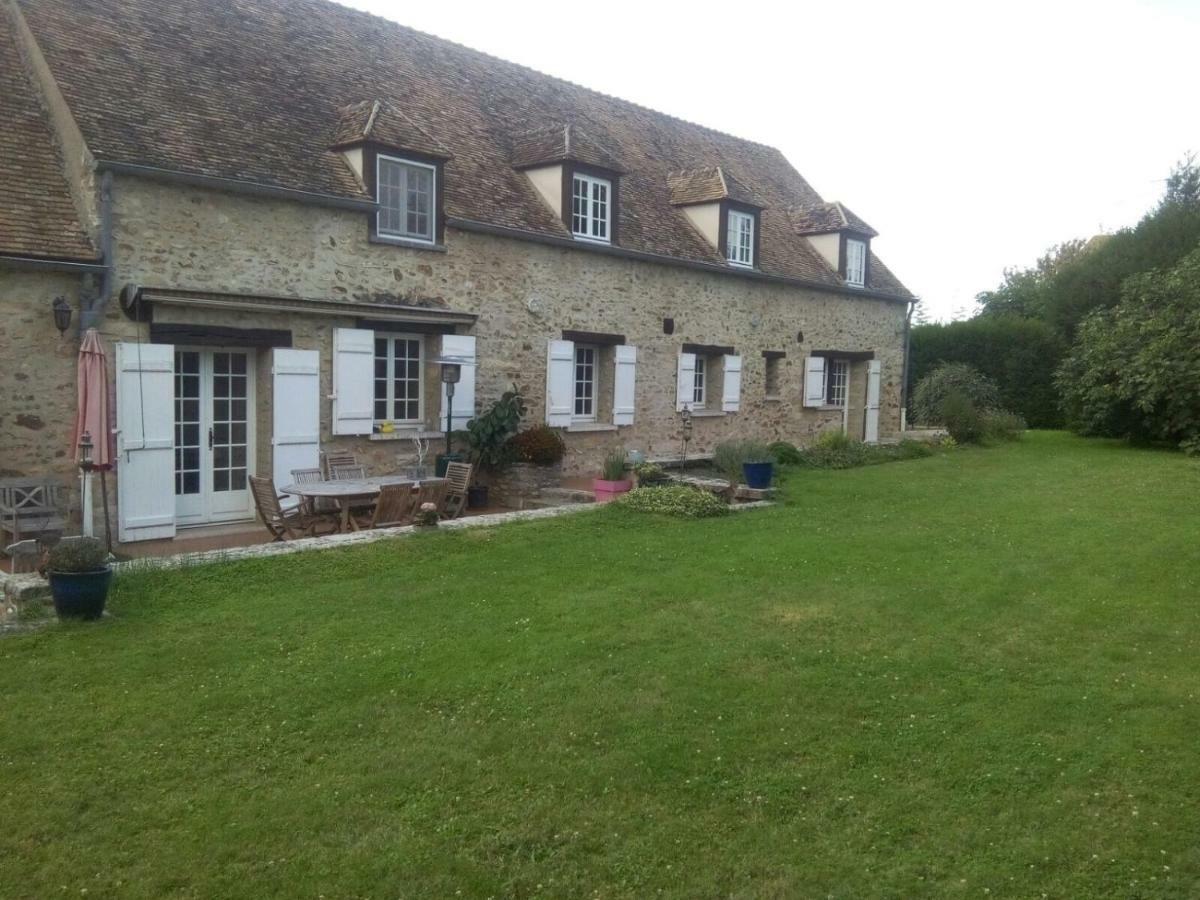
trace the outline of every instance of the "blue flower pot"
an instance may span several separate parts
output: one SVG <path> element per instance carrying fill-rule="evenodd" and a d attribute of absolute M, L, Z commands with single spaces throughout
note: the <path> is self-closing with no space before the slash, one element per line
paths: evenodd
<path fill-rule="evenodd" d="M 770 487 L 773 476 L 773 462 L 756 462 L 754 463 L 743 463 L 742 467 L 746 486 L 752 489 L 765 489 Z"/>
<path fill-rule="evenodd" d="M 76 573 L 49 572 L 49 581 L 56 613 L 60 619 L 79 619 L 92 620 L 100 618 L 104 611 L 107 595 L 113 574 L 110 567 L 92 572 Z"/>

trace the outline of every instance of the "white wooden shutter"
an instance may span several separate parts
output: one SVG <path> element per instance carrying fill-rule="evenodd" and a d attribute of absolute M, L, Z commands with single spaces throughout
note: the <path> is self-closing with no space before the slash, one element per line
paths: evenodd
<path fill-rule="evenodd" d="M 292 469 L 319 468 L 320 412 L 320 356 L 318 351 L 277 348 L 272 351 L 273 399 L 272 465 L 273 479 L 277 492 L 293 481 Z"/>
<path fill-rule="evenodd" d="M 696 353 L 680 353 L 678 358 L 677 379 L 677 400 L 676 405 L 677 411 L 693 408 L 694 400 L 696 360 Z"/>
<path fill-rule="evenodd" d="M 116 343 L 118 455 L 118 538 L 122 542 L 173 538 L 176 532 L 175 462 L 174 455 L 174 345 L 127 343 Z"/>
<path fill-rule="evenodd" d="M 334 335 L 332 414 L 334 435 L 368 435 L 372 433 L 374 418 L 374 331 L 367 329 L 335 328 Z"/>
<path fill-rule="evenodd" d="M 881 378 L 881 362 L 877 360 L 871 360 L 868 367 L 867 394 L 864 439 L 867 443 L 878 443 L 879 437 L 880 396 Z"/>
<path fill-rule="evenodd" d="M 822 357 L 807 357 L 805 361 L 805 393 L 804 406 L 809 407 L 819 407 L 825 405 L 826 394 L 825 377 L 826 358 Z"/>
<path fill-rule="evenodd" d="M 617 344 L 614 348 L 614 379 L 613 424 L 620 426 L 634 424 L 636 368 L 637 352 L 635 347 Z"/>
<path fill-rule="evenodd" d="M 739 355 L 723 355 L 723 386 L 722 409 L 727 412 L 737 412 L 740 408 L 740 401 L 742 370 L 742 360 Z"/>
<path fill-rule="evenodd" d="M 562 340 L 550 340 L 548 344 L 546 390 L 546 424 L 555 427 L 568 427 L 571 423 L 574 406 L 574 371 L 575 363 L 574 342 Z"/>
<path fill-rule="evenodd" d="M 458 335 L 448 334 L 442 336 L 441 357 L 448 361 L 458 361 L 461 366 L 460 381 L 456 384 L 452 410 L 452 430 L 465 428 L 467 422 L 475 416 L 476 347 L 476 337 L 472 335 Z M 447 415 L 447 389 L 444 382 L 441 386 L 441 404 L 438 430 L 445 430 Z"/>

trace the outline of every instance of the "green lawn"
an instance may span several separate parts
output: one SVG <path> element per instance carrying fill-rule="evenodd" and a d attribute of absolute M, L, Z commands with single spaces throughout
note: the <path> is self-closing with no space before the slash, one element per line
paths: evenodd
<path fill-rule="evenodd" d="M 791 472 L 784 505 L 720 520 L 668 521 L 612 509 L 547 522 L 413 538 L 354 549 L 118 579 L 108 621 L 0 639 L 0 896 L 9 897 L 518 897 L 1200 897 L 1200 466 L 1180 456 L 1038 433 L 1018 445 L 847 471 Z"/>

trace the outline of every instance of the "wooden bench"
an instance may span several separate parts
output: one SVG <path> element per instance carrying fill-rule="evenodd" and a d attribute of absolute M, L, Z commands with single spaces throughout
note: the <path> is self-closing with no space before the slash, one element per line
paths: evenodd
<path fill-rule="evenodd" d="M 14 544 L 26 539 L 62 536 L 66 523 L 66 508 L 67 490 L 61 479 L 42 477 L 38 478 L 12 478 L 0 479 L 0 534 L 9 533 Z"/>

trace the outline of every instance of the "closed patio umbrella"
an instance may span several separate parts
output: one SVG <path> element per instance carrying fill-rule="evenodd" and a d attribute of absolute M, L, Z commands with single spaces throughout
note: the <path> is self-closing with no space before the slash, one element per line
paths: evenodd
<path fill-rule="evenodd" d="M 77 463 L 82 461 L 81 443 L 85 433 L 89 435 L 92 446 L 90 454 L 94 469 L 101 472 L 106 538 L 111 549 L 111 543 L 105 473 L 112 468 L 114 458 L 113 433 L 106 357 L 100 337 L 95 329 L 88 329 L 82 338 L 77 366 L 77 412 L 73 436 L 75 456 Z M 91 514 L 90 471 L 83 474 L 82 497 L 84 533 L 90 534 L 92 529 Z"/>

